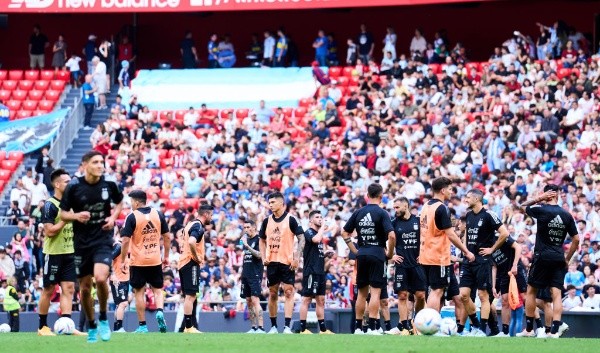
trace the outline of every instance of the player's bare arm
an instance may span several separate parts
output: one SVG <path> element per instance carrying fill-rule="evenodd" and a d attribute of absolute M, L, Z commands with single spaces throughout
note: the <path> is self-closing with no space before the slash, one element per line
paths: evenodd
<path fill-rule="evenodd" d="M 499 235 L 497 240 L 491 248 L 481 248 L 479 252 L 480 255 L 486 256 L 490 255 L 504 244 L 509 235 L 509 233 L 505 225 L 502 225 L 498 230 Z"/>
<path fill-rule="evenodd" d="M 573 237 L 572 235 L 572 242 L 571 242 L 569 250 L 566 257 L 566 261 L 567 267 L 573 256 L 576 251 L 578 250 L 579 246 L 579 242 L 580 242 L 578 233 L 577 235 L 576 233 Z"/>
<path fill-rule="evenodd" d="M 50 237 L 52 237 L 56 235 L 60 232 L 67 222 L 66 222 L 62 220 L 54 224 L 50 223 L 46 223 L 42 226 L 44 226 L 44 235 Z"/>
<path fill-rule="evenodd" d="M 298 241 L 298 245 L 296 250 L 294 254 L 294 258 L 290 267 L 293 271 L 297 269 L 299 265 L 299 261 L 305 245 L 305 238 L 303 234 L 298 234 L 300 235 L 296 235 Z"/>
<path fill-rule="evenodd" d="M 403 257 L 393 254 L 395 253 L 396 241 L 395 232 L 391 230 L 388 234 L 386 257 L 389 259 L 393 259 L 396 255 L 396 259 L 401 261 L 399 263 L 403 261 Z"/>
<path fill-rule="evenodd" d="M 166 266 L 169 264 L 169 256 L 170 244 L 171 242 L 169 233 L 164 233 L 163 235 L 162 233 L 163 243 L 163 265 Z"/>
<path fill-rule="evenodd" d="M 357 248 L 356 247 L 352 241 L 351 236 L 350 234 L 345 231 L 342 231 L 342 237 L 344 241 L 349 248 L 352 253 L 356 255 L 358 252 Z"/>
<path fill-rule="evenodd" d="M 251 254 L 256 258 L 261 259 L 262 257 L 262 256 L 261 252 L 254 249 L 250 246 L 249 245 L 245 239 L 243 239 L 242 242 L 243 242 L 243 246 L 250 251 Z"/>
<path fill-rule="evenodd" d="M 88 222 L 91 216 L 89 211 L 84 211 L 76 213 L 72 211 L 69 211 L 61 210 L 60 215 L 61 220 L 67 222 L 71 221 L 76 221 L 82 223 L 86 223 Z"/>
<path fill-rule="evenodd" d="M 525 212 L 525 207 L 533 205 L 554 198 L 558 194 L 554 191 L 548 191 L 542 194 L 542 195 L 532 199 L 528 200 L 521 204 L 517 203 L 516 207 L 523 212 Z"/>
<path fill-rule="evenodd" d="M 263 262 L 265 266 L 269 264 L 269 262 L 267 258 L 266 257 L 266 242 L 265 240 L 261 238 L 259 242 L 259 246 L 261 258 L 263 259 Z"/>

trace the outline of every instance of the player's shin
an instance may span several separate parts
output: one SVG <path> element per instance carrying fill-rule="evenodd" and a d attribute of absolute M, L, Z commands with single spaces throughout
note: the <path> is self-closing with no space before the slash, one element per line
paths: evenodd
<path fill-rule="evenodd" d="M 60 303 L 61 313 L 69 316 L 72 312 L 73 300 L 75 290 L 75 286 L 73 282 L 61 282 L 61 290 Z"/>
<path fill-rule="evenodd" d="M 145 288 L 143 287 L 138 289 L 134 289 L 136 304 L 136 310 L 139 323 L 140 322 L 145 322 L 145 313 L 146 307 L 145 292 Z"/>

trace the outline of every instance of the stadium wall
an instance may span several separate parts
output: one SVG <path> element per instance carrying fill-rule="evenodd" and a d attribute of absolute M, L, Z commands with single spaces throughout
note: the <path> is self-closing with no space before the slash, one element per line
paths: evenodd
<path fill-rule="evenodd" d="M 275 29 L 282 26 L 293 36 L 299 48 L 301 64 L 306 65 L 313 59 L 314 52 L 311 46 L 318 28 L 335 32 L 340 50 L 340 59 L 345 58 L 346 38 L 356 37 L 360 23 L 365 23 L 375 36 L 378 61 L 381 56 L 381 44 L 387 24 L 396 28 L 399 52 L 407 52 L 415 28 L 423 28 L 427 39 L 432 40 L 433 32 L 446 28 L 451 44 L 461 40 L 469 50 L 471 60 L 486 60 L 494 47 L 500 44 L 516 30 L 532 35 L 536 40 L 539 33 L 535 23 L 541 22 L 547 25 L 560 18 L 584 33 L 593 32 L 594 14 L 600 12 L 597 2 L 576 0 L 566 2 L 555 0 L 511 0 L 490 2 L 441 5 L 308 10 L 180 13 L 146 13 L 137 15 L 139 66 L 145 68 L 156 67 L 159 62 L 170 62 L 175 66 L 179 66 L 179 44 L 185 30 L 192 30 L 202 59 L 206 65 L 206 45 L 209 34 L 213 32 L 221 34 L 230 33 L 237 52 L 239 65 L 244 65 L 243 57 L 249 43 L 251 33 L 255 32 L 261 35 L 264 29 Z M 53 44 L 60 32 L 64 35 L 69 46 L 68 52 L 80 53 L 89 33 L 97 34 L 99 39 L 106 38 L 133 24 L 133 14 L 86 14 L 82 15 L 62 14 L 10 14 L 8 18 L 8 27 L 0 30 L 0 61 L 4 68 L 23 68 L 28 66 L 27 43 L 34 24 L 38 23 Z M 47 66 L 52 61 L 49 50 L 46 56 Z"/>

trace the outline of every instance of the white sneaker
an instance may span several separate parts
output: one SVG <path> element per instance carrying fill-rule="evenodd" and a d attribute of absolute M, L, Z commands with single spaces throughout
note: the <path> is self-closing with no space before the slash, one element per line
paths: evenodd
<path fill-rule="evenodd" d="M 369 335 L 382 335 L 382 333 L 381 333 L 377 330 L 373 330 L 369 329 L 366 334 Z"/>
<path fill-rule="evenodd" d="M 494 336 L 494 337 L 501 338 L 509 337 L 511 336 L 502 332 L 500 332 L 500 333 Z"/>
<path fill-rule="evenodd" d="M 545 331 L 545 328 L 538 328 L 535 330 L 536 334 L 536 338 L 547 338 L 547 335 Z"/>
<path fill-rule="evenodd" d="M 265 334 L 266 332 L 264 330 L 260 329 L 257 328 L 254 332 L 256 334 Z"/>
<path fill-rule="evenodd" d="M 283 334 L 293 334 L 292 330 L 289 327 L 285 326 L 283 332 Z"/>
<path fill-rule="evenodd" d="M 127 331 L 122 327 L 118 330 L 113 332 L 118 333 L 127 333 Z"/>
<path fill-rule="evenodd" d="M 389 335 L 400 335 L 401 333 L 401 331 L 397 328 L 399 327 L 395 327 L 388 331 L 385 331 L 384 334 Z"/>
<path fill-rule="evenodd" d="M 477 328 L 473 328 L 471 331 L 469 336 L 472 337 L 487 337 L 487 335 L 481 330 Z"/>
<path fill-rule="evenodd" d="M 251 329 L 245 333 L 249 334 L 253 334 L 257 332 L 256 331 L 255 329 Z"/>
<path fill-rule="evenodd" d="M 536 337 L 536 335 L 535 331 L 527 331 L 526 329 L 521 332 L 516 334 L 515 336 L 518 337 Z"/>
<path fill-rule="evenodd" d="M 363 329 L 356 329 L 354 332 L 355 335 L 362 335 L 366 334 L 361 330 Z"/>
<path fill-rule="evenodd" d="M 559 327 L 558 330 L 557 335 L 558 337 L 562 336 L 565 332 L 569 330 L 569 325 L 563 322 Z"/>
<path fill-rule="evenodd" d="M 88 126 L 84 126 L 83 129 L 83 130 L 87 131 L 92 130 L 92 127 Z"/>
<path fill-rule="evenodd" d="M 271 328 L 268 332 L 268 334 L 277 334 L 279 333 L 277 329 L 277 327 L 271 327 Z"/>

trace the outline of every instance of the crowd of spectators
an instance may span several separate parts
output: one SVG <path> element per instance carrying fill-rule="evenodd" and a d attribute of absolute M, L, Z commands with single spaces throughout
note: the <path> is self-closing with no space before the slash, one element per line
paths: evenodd
<path fill-rule="evenodd" d="M 127 103 L 117 99 L 106 122 L 97 126 L 91 137 L 92 146 L 106 155 L 106 178 L 116 181 L 125 194 L 134 187 L 149 191 L 151 205 L 167 215 L 172 236 L 171 265 L 165 269 L 165 293 L 170 309 L 179 303 L 179 281 L 176 263 L 180 250 L 179 236 L 182 226 L 195 215 L 200 201 L 214 205 L 213 224 L 207 227 L 207 257 L 201 272 L 203 310 L 218 310 L 240 303 L 241 222 L 247 218 L 258 222 L 269 214 L 264 196 L 275 190 L 284 192 L 289 211 L 306 227 L 310 210 L 320 210 L 326 223 L 339 230 L 355 209 L 365 204 L 365 188 L 373 181 L 384 186 L 384 207 L 392 212 L 392 200 L 401 195 L 411 200 L 411 211 L 416 214 L 427 200 L 433 177 L 446 176 L 455 180 L 455 192 L 449 206 L 457 218 L 468 212 L 462 198 L 471 187 L 484 191 L 486 207 L 500 216 L 514 239 L 523 246 L 521 259 L 528 268 L 536 235 L 535 221 L 512 206 L 534 196 L 545 183 L 560 184 L 564 192 L 560 204 L 574 216 L 583 242 L 565 280 L 565 300 L 575 306 L 598 308 L 593 292 L 600 293 L 600 175 L 598 146 L 600 142 L 599 56 L 587 56 L 585 40 L 540 26 L 551 34 L 543 53 L 557 57 L 536 61 L 535 43 L 518 32 L 497 49 L 486 63 L 469 63 L 459 45 L 450 53 L 440 57 L 443 36 L 438 34 L 431 46 L 418 32 L 408 55 L 400 53 L 388 67 L 377 65 L 368 54 L 356 47 L 356 64 L 347 69 L 329 69 L 330 84 L 321 86 L 315 97 L 303 100 L 297 109 L 269 107 L 264 101 L 247 112 L 190 107 L 187 111 L 152 112 L 152 102 L 139 102 L 135 92 Z M 16 206 L 29 219 L 18 223 L 20 231 L 0 255 L 0 277 L 15 275 L 6 258 L 21 268 L 19 287 L 22 297 L 35 301 L 39 291 L 40 245 L 44 237 L 37 225 L 36 204 L 18 197 Z M 327 270 L 327 306 L 344 308 L 350 306 L 352 267 L 340 234 L 328 232 L 324 237 L 325 247 L 336 252 Z M 439 57 L 427 65 L 415 51 L 422 49 L 428 55 L 430 45 Z M 130 208 L 126 197 L 122 220 Z M 22 177 L 23 187 L 32 176 Z M 300 271 L 295 284 L 300 289 Z M 391 306 L 395 305 L 390 284 Z"/>

